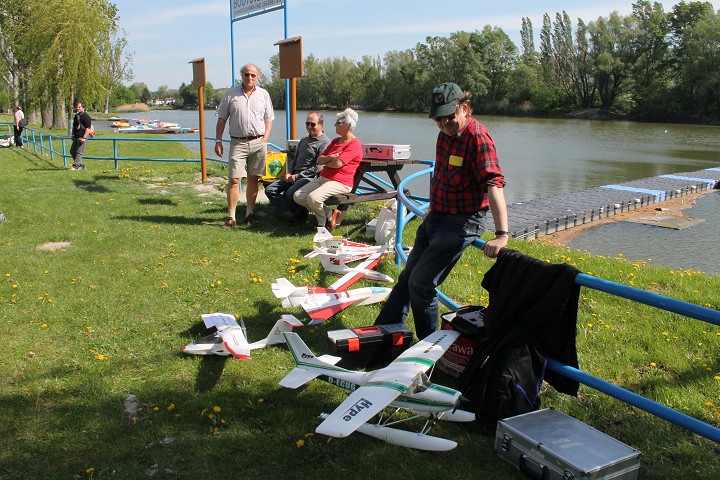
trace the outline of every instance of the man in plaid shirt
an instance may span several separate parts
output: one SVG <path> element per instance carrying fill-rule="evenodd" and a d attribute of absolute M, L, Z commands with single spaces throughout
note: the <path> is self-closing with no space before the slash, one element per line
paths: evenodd
<path fill-rule="evenodd" d="M 444 83 L 433 89 L 429 114 L 440 130 L 437 138 L 435 166 L 431 186 L 429 210 L 420 226 L 406 265 L 375 322 L 376 325 L 404 322 L 412 309 L 417 337 L 422 340 L 438 328 L 438 301 L 436 289 L 445 279 L 468 246 L 484 233 L 483 218 L 490 209 L 495 225 L 495 237 L 485 243 L 484 254 L 493 259 L 508 242 L 507 208 L 504 193 L 505 179 L 499 166 L 494 143 L 485 126 L 471 117 L 470 92 L 464 92 L 455 83 Z"/>

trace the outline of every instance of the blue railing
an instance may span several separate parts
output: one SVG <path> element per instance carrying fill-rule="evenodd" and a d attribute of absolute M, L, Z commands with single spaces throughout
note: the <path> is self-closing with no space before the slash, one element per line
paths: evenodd
<path fill-rule="evenodd" d="M 200 143 L 200 138 L 176 138 L 154 137 L 150 138 L 126 137 L 94 137 L 88 140 L 89 144 L 96 142 L 112 142 L 112 156 L 100 156 L 84 154 L 83 159 L 114 161 L 114 169 L 119 169 L 119 162 L 124 161 L 131 161 L 183 163 L 200 163 L 201 158 L 166 158 L 144 157 L 124 157 L 120 155 L 119 146 L 120 142 L 159 142 Z M 54 161 L 56 156 L 62 157 L 63 165 L 67 166 L 70 157 L 68 144 L 72 138 L 45 132 L 26 126 L 22 134 L 26 148 L 32 147 L 34 152 L 49 156 Z M 220 163 L 227 163 L 226 159 L 209 156 L 205 160 Z M 215 138 L 205 137 L 206 144 L 215 146 Z M 268 143 L 269 147 L 281 152 L 282 148 L 272 143 Z M 0 124 L 1 127 L 10 124 Z M 222 140 L 226 143 L 230 140 Z"/>
<path fill-rule="evenodd" d="M 622 388 L 552 359 L 548 360 L 548 368 L 560 374 L 645 411 L 720 444 L 720 429 Z M 575 279 L 576 284 L 608 293 L 624 298 L 720 326 L 720 311 L 714 310 L 602 279 L 581 273 Z M 400 184 L 398 192 L 399 201 L 408 208 L 409 214 L 405 215 L 402 208 L 398 208 L 395 248 L 397 262 L 406 262 L 408 256 L 404 253 L 402 240 L 403 230 L 411 218 L 423 216 L 429 203 L 417 204 L 411 201 L 404 193 L 405 185 L 421 176 L 431 174 L 434 169 L 430 168 L 407 177 Z M 461 306 L 438 290 L 439 299 L 444 305 L 454 310 Z M 485 242 L 479 239 L 471 245 L 481 249 Z M 422 161 L 422 163 L 433 165 L 432 161 Z"/>

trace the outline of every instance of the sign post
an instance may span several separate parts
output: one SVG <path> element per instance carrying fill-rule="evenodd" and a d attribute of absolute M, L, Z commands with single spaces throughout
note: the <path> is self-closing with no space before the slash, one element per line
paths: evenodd
<path fill-rule="evenodd" d="M 287 92 L 289 109 L 288 116 L 290 120 L 289 139 L 297 139 L 296 124 L 296 78 L 304 75 L 303 69 L 302 52 L 302 37 L 294 37 L 279 41 L 275 45 L 279 46 L 280 78 L 289 79 L 290 87 Z"/>
<path fill-rule="evenodd" d="M 206 80 L 205 57 L 192 60 L 189 63 L 193 64 L 193 86 L 198 89 L 199 117 L 199 132 L 201 163 L 201 175 L 202 183 L 206 183 L 207 179 L 205 146 L 204 141 L 205 134 L 204 123 L 204 106 L 203 89 L 206 84 Z"/>

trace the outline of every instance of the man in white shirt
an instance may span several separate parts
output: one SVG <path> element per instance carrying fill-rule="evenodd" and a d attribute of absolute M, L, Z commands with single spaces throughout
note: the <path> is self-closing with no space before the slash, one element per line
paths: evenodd
<path fill-rule="evenodd" d="M 247 201 L 245 223 L 254 225 L 260 222 L 253 213 L 259 188 L 260 179 L 265 173 L 267 146 L 274 118 L 274 112 L 269 94 L 265 89 L 257 86 L 258 68 L 252 64 L 247 64 L 241 68 L 242 84 L 228 89 L 223 97 L 217 110 L 218 120 L 216 128 L 216 136 L 215 153 L 222 158 L 224 148 L 221 140 L 226 125 L 229 121 L 229 133 L 231 138 L 228 165 L 228 174 L 229 180 L 227 192 L 228 216 L 223 226 L 228 228 L 236 225 L 235 211 L 239 200 L 239 184 L 245 172 L 248 178 L 246 195 Z"/>

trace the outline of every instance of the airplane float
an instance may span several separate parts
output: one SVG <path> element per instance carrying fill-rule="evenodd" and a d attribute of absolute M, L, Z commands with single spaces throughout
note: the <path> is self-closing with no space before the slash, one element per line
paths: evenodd
<path fill-rule="evenodd" d="M 266 338 L 250 344 L 247 340 L 246 328 L 241 318 L 239 325 L 233 315 L 223 313 L 201 314 L 207 328 L 215 327 L 217 330 L 212 334 L 199 339 L 183 347 L 182 351 L 189 354 L 204 355 L 215 355 L 226 356 L 231 355 L 237 358 L 249 360 L 251 356 L 251 350 L 262 348 L 266 346 L 285 342 L 283 332 L 291 332 L 293 327 L 300 327 L 304 325 L 294 316 L 287 314 L 282 316 L 275 324 Z"/>
<path fill-rule="evenodd" d="M 385 368 L 368 372 L 346 370 L 335 365 L 341 358 L 329 355 L 315 356 L 295 332 L 283 333 L 294 360 L 297 366 L 279 382 L 281 386 L 295 389 L 318 377 L 332 384 L 345 388 L 351 394 L 332 413 L 320 415 L 323 420 L 316 429 L 317 433 L 341 438 L 357 431 L 392 444 L 416 449 L 432 451 L 447 451 L 458 445 L 455 441 L 428 435 L 430 428 L 439 420 L 466 422 L 475 420 L 474 413 L 457 409 L 462 394 L 458 391 L 447 387 L 432 384 L 426 374 L 458 337 L 458 331 L 441 330 L 433 333 L 404 352 Z M 420 417 L 429 417 L 419 432 L 396 429 L 391 426 Z M 416 415 L 403 419 L 393 417 L 401 409 L 413 411 Z M 386 416 L 384 412 L 387 407 L 395 407 L 394 411 Z M 379 419 L 373 423 L 367 423 L 379 413 Z"/>
<path fill-rule="evenodd" d="M 383 287 L 367 287 L 349 290 L 339 289 L 335 286 L 339 281 L 327 288 L 311 286 L 301 286 L 297 287 L 285 278 L 279 278 L 272 285 L 272 291 L 277 298 L 282 299 L 282 307 L 302 307 L 311 318 L 309 325 L 317 325 L 351 305 L 365 305 L 377 303 L 386 299 L 392 289 Z M 362 277 L 362 273 L 350 272 L 343 277 L 358 275 Z"/>

